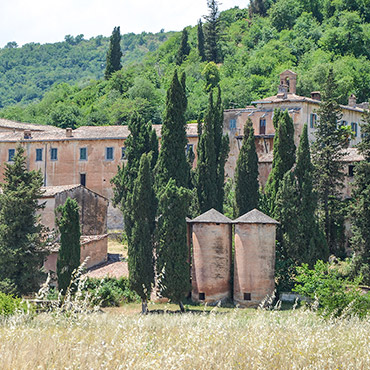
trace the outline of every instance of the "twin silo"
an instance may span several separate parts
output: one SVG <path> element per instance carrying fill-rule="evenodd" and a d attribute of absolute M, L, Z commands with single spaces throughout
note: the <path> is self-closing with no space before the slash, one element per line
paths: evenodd
<path fill-rule="evenodd" d="M 236 304 L 246 307 L 258 305 L 266 296 L 272 294 L 275 286 L 274 279 L 276 221 L 255 209 L 233 221 L 215 210 L 212 209 L 192 220 L 187 221 L 191 228 L 192 252 L 192 297 L 193 301 L 215 302 L 229 298 L 233 295 L 233 299 Z M 231 284 L 232 262 L 232 241 L 233 223 L 234 225 L 234 266 L 233 277 L 234 285 L 232 291 Z"/>

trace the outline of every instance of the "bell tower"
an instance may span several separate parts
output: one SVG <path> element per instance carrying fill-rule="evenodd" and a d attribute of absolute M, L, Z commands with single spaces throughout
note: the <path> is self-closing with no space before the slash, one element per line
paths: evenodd
<path fill-rule="evenodd" d="M 284 87 L 287 91 L 287 92 L 292 94 L 296 94 L 296 88 L 297 74 L 294 72 L 290 70 L 286 70 L 280 74 L 280 86 Z"/>

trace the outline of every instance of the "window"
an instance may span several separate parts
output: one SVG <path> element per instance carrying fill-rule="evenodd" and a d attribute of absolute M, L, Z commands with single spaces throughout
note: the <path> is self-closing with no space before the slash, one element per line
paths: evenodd
<path fill-rule="evenodd" d="M 81 172 L 80 177 L 80 184 L 84 186 L 86 186 L 86 174 L 82 174 Z"/>
<path fill-rule="evenodd" d="M 80 158 L 78 159 L 83 160 L 87 160 L 87 148 L 80 148 Z"/>
<path fill-rule="evenodd" d="M 349 177 L 353 177 L 354 175 L 354 165 L 349 165 L 348 168 L 348 175 Z"/>
<path fill-rule="evenodd" d="M 231 130 L 235 130 L 236 128 L 236 119 L 230 119 L 229 122 L 229 129 Z"/>
<path fill-rule="evenodd" d="M 347 121 L 343 120 L 342 119 L 339 123 L 338 127 L 347 126 Z"/>
<path fill-rule="evenodd" d="M 126 147 L 122 147 L 121 150 L 121 159 L 125 159 L 126 153 Z"/>
<path fill-rule="evenodd" d="M 250 301 L 251 299 L 251 293 L 244 293 L 244 300 L 246 301 Z"/>
<path fill-rule="evenodd" d="M 354 134 L 354 135 L 356 138 L 358 133 L 357 129 L 358 131 L 358 126 L 356 122 L 352 122 L 351 125 L 351 129 Z"/>
<path fill-rule="evenodd" d="M 15 155 L 15 149 L 9 149 L 8 152 L 8 160 L 9 162 L 13 161 L 13 159 Z"/>
<path fill-rule="evenodd" d="M 205 293 L 199 293 L 199 300 L 205 300 Z"/>
<path fill-rule="evenodd" d="M 106 160 L 113 160 L 114 156 L 114 148 L 112 147 L 107 147 L 106 150 Z"/>
<path fill-rule="evenodd" d="M 52 148 L 51 147 L 50 158 L 52 161 L 56 161 L 57 159 L 57 155 L 58 151 L 57 148 Z"/>
<path fill-rule="evenodd" d="M 260 129 L 259 131 L 260 135 L 264 135 L 266 132 L 266 120 L 264 119 L 260 119 Z"/>
<path fill-rule="evenodd" d="M 41 148 L 37 149 L 36 150 L 36 161 L 42 161 L 42 159 L 43 149 Z"/>
<path fill-rule="evenodd" d="M 317 116 L 315 113 L 311 113 L 310 116 L 310 128 L 314 128 L 316 124 Z"/>
<path fill-rule="evenodd" d="M 194 144 L 187 144 L 186 148 L 186 152 L 187 156 L 190 152 L 194 152 L 193 145 Z"/>

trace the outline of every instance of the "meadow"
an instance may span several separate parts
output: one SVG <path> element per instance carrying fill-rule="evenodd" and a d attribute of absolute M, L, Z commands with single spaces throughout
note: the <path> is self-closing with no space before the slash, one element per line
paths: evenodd
<path fill-rule="evenodd" d="M 88 314 L 75 314 L 45 313 L 34 316 L 20 315 L 3 319 L 0 323 L 0 361 L 2 370 L 15 369 L 366 369 L 370 368 L 370 320 L 348 319 L 324 320 L 314 313 L 302 309 L 282 311 L 248 310 L 198 307 L 184 314 L 173 313 L 177 306 L 151 305 L 152 313 L 144 316 L 139 314 L 141 308 L 136 303 Z M 162 312 L 170 308 L 168 313 Z"/>

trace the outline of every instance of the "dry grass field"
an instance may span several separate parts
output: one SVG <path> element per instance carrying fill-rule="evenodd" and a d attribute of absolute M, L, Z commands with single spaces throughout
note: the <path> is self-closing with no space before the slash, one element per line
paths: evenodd
<path fill-rule="evenodd" d="M 348 320 L 324 321 L 314 314 L 303 310 L 287 311 L 226 310 L 216 308 L 207 312 L 179 314 L 174 313 L 139 315 L 139 305 L 128 305 L 122 309 L 108 310 L 102 313 L 84 314 L 79 315 L 43 314 L 30 318 L 23 316 L 14 317 L 0 323 L 0 361 L 2 370 L 27 369 L 347 369 L 370 369 L 370 321 Z M 150 309 L 165 307 L 161 305 Z"/>

